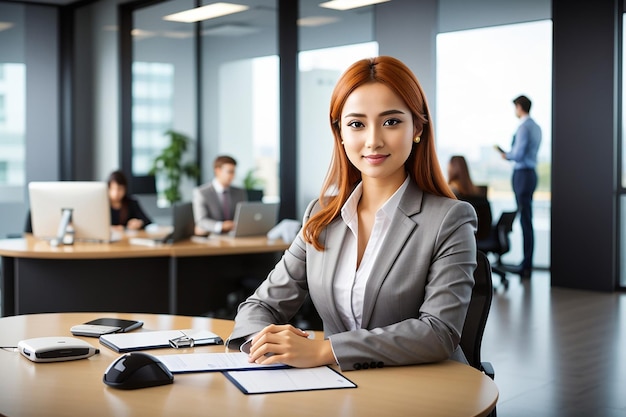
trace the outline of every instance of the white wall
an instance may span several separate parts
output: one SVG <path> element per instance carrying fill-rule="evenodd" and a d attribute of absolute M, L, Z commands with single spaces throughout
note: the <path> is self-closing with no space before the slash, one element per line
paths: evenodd
<path fill-rule="evenodd" d="M 439 12 L 438 31 L 441 33 L 469 29 L 491 26 L 550 19 L 552 4 L 551 0 L 438 0 L 439 6 Z"/>

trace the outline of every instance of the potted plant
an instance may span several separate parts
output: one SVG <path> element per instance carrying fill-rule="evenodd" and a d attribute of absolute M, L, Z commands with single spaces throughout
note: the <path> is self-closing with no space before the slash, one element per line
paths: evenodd
<path fill-rule="evenodd" d="M 180 189 L 181 180 L 185 176 L 194 179 L 199 176 L 199 168 L 194 161 L 184 162 L 183 158 L 192 139 L 183 134 L 173 130 L 169 130 L 164 133 L 170 137 L 170 142 L 153 161 L 152 166 L 149 173 L 157 177 L 157 190 L 162 196 L 169 206 L 183 198 Z"/>
<path fill-rule="evenodd" d="M 250 201 L 261 201 L 263 197 L 263 188 L 262 190 L 263 180 L 255 176 L 256 167 L 248 170 L 245 177 L 244 176 L 243 185 L 247 192 L 249 202 Z"/>

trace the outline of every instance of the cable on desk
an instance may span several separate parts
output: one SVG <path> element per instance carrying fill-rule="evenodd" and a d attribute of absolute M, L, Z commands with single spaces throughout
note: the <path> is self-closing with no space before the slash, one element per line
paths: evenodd
<path fill-rule="evenodd" d="M 16 348 L 17 349 L 19 348 L 16 346 L 0 346 L 0 349 L 10 352 L 15 352 Z"/>

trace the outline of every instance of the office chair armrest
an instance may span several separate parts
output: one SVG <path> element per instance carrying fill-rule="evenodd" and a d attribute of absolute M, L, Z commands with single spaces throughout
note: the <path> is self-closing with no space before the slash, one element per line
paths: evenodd
<path fill-rule="evenodd" d="M 484 373 L 488 376 L 493 380 L 495 379 L 495 371 L 491 363 L 489 362 L 481 362 L 481 367 Z"/>

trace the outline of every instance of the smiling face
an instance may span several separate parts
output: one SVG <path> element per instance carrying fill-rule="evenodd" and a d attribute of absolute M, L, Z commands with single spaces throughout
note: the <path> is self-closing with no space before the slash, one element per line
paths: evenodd
<path fill-rule="evenodd" d="M 374 179 L 402 183 L 406 177 L 404 165 L 411 152 L 414 137 L 422 134 L 415 129 L 411 112 L 402 99 L 386 86 L 380 83 L 368 83 L 357 88 L 348 97 L 341 112 L 340 125 L 341 137 L 348 159 L 361 173 L 363 181 Z"/>

